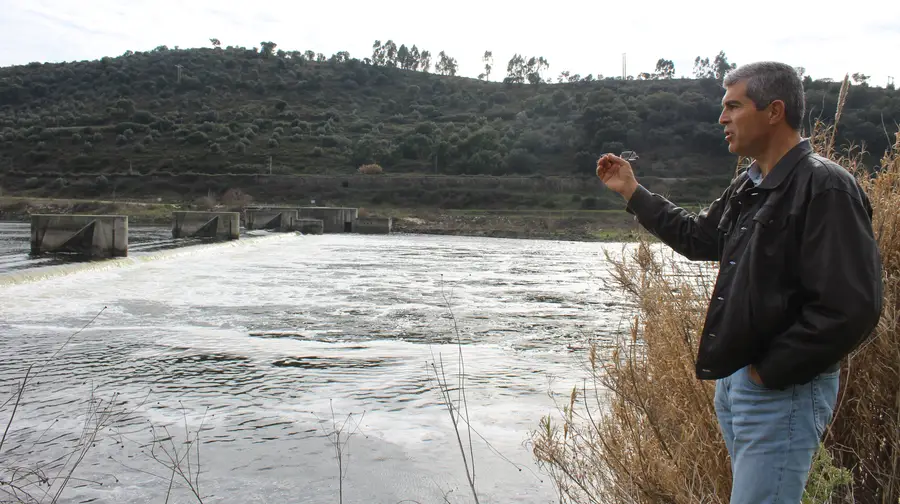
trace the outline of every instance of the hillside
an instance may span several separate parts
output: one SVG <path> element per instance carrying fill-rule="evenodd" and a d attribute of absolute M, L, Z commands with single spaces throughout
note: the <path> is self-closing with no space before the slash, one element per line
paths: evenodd
<path fill-rule="evenodd" d="M 603 152 L 638 151 L 637 169 L 643 180 L 674 197 L 696 202 L 708 201 L 726 184 L 735 167 L 717 123 L 722 91 L 716 79 L 593 80 L 559 83 L 498 83 L 404 69 L 402 60 L 360 61 L 340 52 L 330 58 L 264 48 L 226 48 L 175 50 L 164 48 L 93 61 L 0 68 L 0 187 L 22 194 L 83 197 L 120 196 L 190 199 L 235 188 L 265 201 L 317 199 L 320 203 L 468 208 L 613 208 L 621 205 L 591 179 L 596 158 Z M 900 118 L 900 92 L 863 85 L 851 88 L 840 131 L 842 139 L 863 142 L 877 158 L 889 142 L 881 121 L 890 130 Z M 839 84 L 806 79 L 810 117 L 833 117 Z M 358 166 L 374 162 L 385 168 L 382 175 L 359 175 Z"/>

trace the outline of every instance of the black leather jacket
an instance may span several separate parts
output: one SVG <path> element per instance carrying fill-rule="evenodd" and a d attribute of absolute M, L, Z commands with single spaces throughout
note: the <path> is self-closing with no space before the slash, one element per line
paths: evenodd
<path fill-rule="evenodd" d="M 840 361 L 874 330 L 882 310 L 882 265 L 871 222 L 872 210 L 867 197 L 851 174 L 837 164 L 814 153 L 807 139 L 788 152 L 756 187 L 745 170 L 737 176 L 719 199 L 695 216 L 639 186 L 626 207 L 646 229 L 689 260 L 719 261 L 719 272 L 707 312 L 696 361 L 696 376 L 701 379 L 723 378 L 752 363 L 767 387 L 780 389 L 808 382 L 821 372 L 837 368 Z"/>

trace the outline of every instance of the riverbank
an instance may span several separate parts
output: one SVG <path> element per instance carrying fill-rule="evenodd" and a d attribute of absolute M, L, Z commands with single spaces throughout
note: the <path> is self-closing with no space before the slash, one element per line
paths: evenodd
<path fill-rule="evenodd" d="M 408 233 L 508 238 L 586 241 L 632 241 L 637 239 L 639 228 L 631 215 L 622 210 L 464 210 L 421 208 L 360 208 L 360 216 L 389 217 L 393 218 L 393 232 Z M 0 221 L 28 221 L 30 214 L 39 213 L 127 215 L 132 225 L 171 225 L 172 211 L 201 209 L 195 205 L 157 201 L 123 201 L 17 197 L 0 197 Z M 238 211 L 241 209 L 222 206 L 221 210 Z"/>

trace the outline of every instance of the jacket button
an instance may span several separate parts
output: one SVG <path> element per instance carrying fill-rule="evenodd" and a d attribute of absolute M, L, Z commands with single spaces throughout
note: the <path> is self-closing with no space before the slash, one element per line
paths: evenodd
<path fill-rule="evenodd" d="M 709 333 L 709 337 L 714 338 L 716 337 L 716 334 L 714 333 Z"/>
<path fill-rule="evenodd" d="M 730 261 L 729 262 L 730 265 L 735 265 L 736 263 L 736 262 L 732 260 Z"/>
<path fill-rule="evenodd" d="M 724 297 L 720 296 L 719 296 L 716 298 L 720 301 L 724 301 Z"/>

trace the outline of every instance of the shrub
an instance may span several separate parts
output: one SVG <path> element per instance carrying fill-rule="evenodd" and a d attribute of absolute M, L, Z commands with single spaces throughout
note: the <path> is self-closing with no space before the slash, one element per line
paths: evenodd
<path fill-rule="evenodd" d="M 226 191 L 222 197 L 222 204 L 231 209 L 242 209 L 249 205 L 253 202 L 253 198 L 239 189 L 233 188 Z"/>
<path fill-rule="evenodd" d="M 204 144 L 208 142 L 208 136 L 204 133 L 199 131 L 195 131 L 188 136 L 186 140 L 191 143 L 196 144 Z"/>
<path fill-rule="evenodd" d="M 358 171 L 363 174 L 380 174 L 384 172 L 381 166 L 377 164 L 364 164 L 358 168 Z"/>

